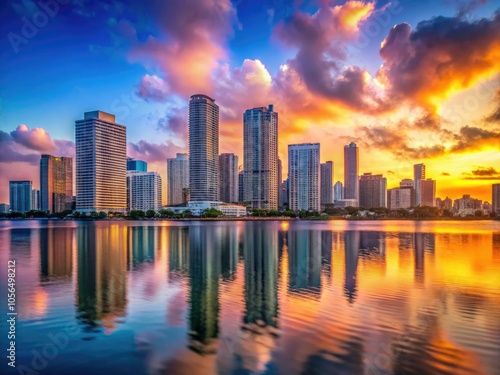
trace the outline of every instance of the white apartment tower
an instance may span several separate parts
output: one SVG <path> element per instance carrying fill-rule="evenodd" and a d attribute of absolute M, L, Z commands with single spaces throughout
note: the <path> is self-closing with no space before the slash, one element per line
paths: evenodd
<path fill-rule="evenodd" d="M 314 210 L 319 211 L 320 207 L 320 143 L 310 143 L 308 144 L 296 144 L 288 146 L 289 195 L 289 207 L 293 210 Z"/>
<path fill-rule="evenodd" d="M 260 107 L 246 110 L 243 117 L 244 127 L 244 151 L 243 200 L 251 202 L 251 208 L 269 209 L 278 210 L 278 187 L 279 183 L 278 148 L 278 113 L 274 111 L 272 104 L 267 107 Z"/>
<path fill-rule="evenodd" d="M 134 210 L 143 210 L 141 211 L 153 210 L 157 211 L 161 209 L 162 205 L 162 183 L 160 175 L 155 172 L 144 172 L 132 170 L 127 171 L 127 207 L 129 211 Z"/>
<path fill-rule="evenodd" d="M 101 111 L 93 111 L 84 113 L 84 119 L 75 121 L 76 159 L 76 210 L 82 212 L 102 211 L 107 212 L 125 212 L 127 207 L 126 166 L 126 127 L 115 123 L 115 116 Z"/>

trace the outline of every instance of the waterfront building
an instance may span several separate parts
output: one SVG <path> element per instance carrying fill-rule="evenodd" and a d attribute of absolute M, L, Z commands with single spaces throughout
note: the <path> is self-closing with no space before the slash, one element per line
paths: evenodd
<path fill-rule="evenodd" d="M 320 211 L 320 143 L 308 143 L 306 144 L 294 144 L 288 146 L 288 156 L 289 190 L 289 201 L 290 209 L 295 211 L 302 210 L 311 210 Z"/>
<path fill-rule="evenodd" d="M 162 183 L 160 175 L 155 172 L 142 172 L 135 170 L 129 170 L 127 173 L 127 208 L 129 211 L 136 210 L 140 210 L 144 211 L 151 210 L 157 211 L 161 209 L 162 205 Z"/>
<path fill-rule="evenodd" d="M 188 201 L 186 193 L 189 189 L 189 158 L 187 153 L 177 153 L 175 158 L 171 158 L 167 159 L 167 205 L 175 205 L 184 204 Z"/>
<path fill-rule="evenodd" d="M 40 166 L 40 194 L 39 208 L 44 211 L 48 211 L 52 213 L 56 213 L 71 209 L 73 192 L 73 159 L 68 157 L 59 157 L 45 154 L 41 155 Z"/>

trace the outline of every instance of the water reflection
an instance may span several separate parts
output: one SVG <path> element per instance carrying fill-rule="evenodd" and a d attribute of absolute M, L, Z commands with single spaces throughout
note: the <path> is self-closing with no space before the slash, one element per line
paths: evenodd
<path fill-rule="evenodd" d="M 61 278 L 66 278 L 71 277 L 72 271 L 72 262 L 73 244 L 75 231 L 74 228 L 60 228 L 56 230 L 55 228 L 49 228 L 40 231 L 40 281 L 50 281 Z"/>
<path fill-rule="evenodd" d="M 84 326 L 85 331 L 96 332 L 95 328 L 101 326 L 108 332 L 112 331 L 115 327 L 116 318 L 125 316 L 127 302 L 126 287 L 127 289 L 126 274 L 127 263 L 124 231 L 115 226 L 100 227 L 96 224 L 77 227 L 78 279 L 77 301 L 78 317 Z"/>
<path fill-rule="evenodd" d="M 8 252 L 0 252 L 2 262 L 10 257 L 17 260 L 20 346 L 42 345 L 47 332 L 60 329 L 70 319 L 74 319 L 80 329 L 77 341 L 52 361 L 49 374 L 64 373 L 77 353 L 90 358 L 81 362 L 81 371 L 98 374 L 111 357 L 136 366 L 119 368 L 122 374 L 255 374 L 259 373 L 316 374 L 499 374 L 496 363 L 500 349 L 500 226 L 490 222 L 488 229 L 441 229 L 419 222 L 412 231 L 405 221 L 397 227 L 392 223 L 388 230 L 381 224 L 232 222 L 155 224 L 86 222 L 0 229 L 0 248 L 10 247 Z M 143 358 L 140 350 L 147 341 L 148 354 Z M 29 355 L 20 352 L 19 361 L 30 361 Z"/>
<path fill-rule="evenodd" d="M 190 305 L 189 314 L 189 323 L 190 327 L 189 334 L 189 347 L 198 352 L 205 354 L 212 354 L 216 352 L 219 329 L 219 278 L 221 271 L 221 230 L 220 228 L 197 225 L 189 228 L 189 254 L 190 292 L 189 301 Z"/>

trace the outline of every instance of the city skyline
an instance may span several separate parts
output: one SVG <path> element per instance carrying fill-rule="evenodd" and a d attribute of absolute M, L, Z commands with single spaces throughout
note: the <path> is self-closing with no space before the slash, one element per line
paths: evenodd
<path fill-rule="evenodd" d="M 127 2 L 127 7 L 112 6 L 84 9 L 82 2 L 61 5 L 55 15 L 31 37 L 22 35 L 23 17 L 31 19 L 40 8 L 35 2 L 27 1 L 16 7 L 5 4 L 2 13 L 2 59 L 6 69 L 20 74 L 2 76 L 0 122 L 2 149 L 0 156 L 0 186 L 7 186 L 9 180 L 36 179 L 39 161 L 35 156 L 45 153 L 75 158 L 73 126 L 80 113 L 98 108 L 116 115 L 117 122 L 127 127 L 127 156 L 143 159 L 166 180 L 165 160 L 187 150 L 187 106 L 190 95 L 199 91 L 215 98 L 221 110 L 220 127 L 220 152 L 243 156 L 241 117 L 246 109 L 272 103 L 280 114 L 278 155 L 283 162 L 283 177 L 287 172 L 287 144 L 323 141 L 335 146 L 322 148 L 321 162 L 331 160 L 336 164 L 334 180 L 343 180 L 342 146 L 353 140 L 362 148 L 359 171 L 386 175 L 389 188 L 411 173 L 414 164 L 425 162 L 428 174 L 438 179 L 437 196 L 460 196 L 465 193 L 491 200 L 491 183 L 500 179 L 498 150 L 499 126 L 498 95 L 500 44 L 500 17 L 493 2 L 476 2 L 469 6 L 442 1 L 426 6 L 425 2 L 349 1 L 336 4 L 290 4 L 217 1 L 213 3 L 205 0 L 195 3 L 200 10 L 192 20 L 183 17 L 193 5 L 188 1 L 177 4 Z M 437 74 L 441 61 L 449 61 L 446 73 Z M 7 202 L 7 188 L 0 190 L 0 202 Z M 400 70 L 406 61 L 409 72 Z M 177 51 L 176 44 L 186 47 Z M 322 36 L 311 40 L 310 35 Z"/>

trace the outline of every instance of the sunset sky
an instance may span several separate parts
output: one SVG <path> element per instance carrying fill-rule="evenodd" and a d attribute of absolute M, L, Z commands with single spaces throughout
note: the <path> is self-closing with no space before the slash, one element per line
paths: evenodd
<path fill-rule="evenodd" d="M 187 101 L 192 94 L 203 93 L 212 96 L 220 107 L 220 152 L 235 152 L 242 159 L 242 116 L 245 109 L 272 104 L 279 115 L 279 154 L 286 173 L 287 145 L 292 143 L 321 142 L 321 161 L 333 160 L 335 180 L 343 181 L 343 146 L 353 140 L 360 146 L 360 172 L 383 173 L 388 179 L 388 188 L 396 187 L 402 178 L 412 178 L 414 163 L 426 163 L 426 175 L 437 180 L 437 196 L 456 198 L 466 193 L 491 202 L 491 184 L 500 182 L 500 4 L 496 1 L 429 0 L 375 1 L 197 0 L 159 1 L 20 0 L 3 2 L 0 6 L 0 203 L 8 201 L 8 180 L 29 178 L 38 189 L 40 153 L 74 157 L 74 121 L 83 118 L 83 112 L 99 109 L 117 115 L 117 122 L 127 127 L 128 156 L 148 161 L 150 170 L 161 173 L 166 194 L 166 159 L 187 150 Z M 50 3 L 50 9 L 42 11 L 42 3 Z"/>

